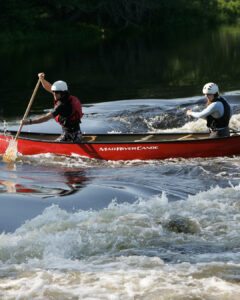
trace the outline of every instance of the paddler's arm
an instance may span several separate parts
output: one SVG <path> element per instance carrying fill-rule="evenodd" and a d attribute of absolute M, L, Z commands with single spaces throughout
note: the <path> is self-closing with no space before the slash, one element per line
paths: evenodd
<path fill-rule="evenodd" d="M 20 124 L 25 125 L 29 125 L 41 123 L 45 122 L 53 118 L 54 118 L 54 117 L 51 112 L 48 113 L 42 116 L 32 119 L 25 120 L 21 120 Z"/>
<path fill-rule="evenodd" d="M 215 112 L 219 112 L 220 115 L 220 113 L 218 109 L 217 102 L 213 102 L 215 103 L 212 103 L 203 110 L 204 111 L 198 112 L 193 112 L 191 109 L 186 112 L 188 116 L 191 116 L 195 118 L 201 118 L 205 119 L 208 116 Z"/>
<path fill-rule="evenodd" d="M 52 84 L 45 80 L 45 73 L 41 72 L 43 73 L 39 73 L 38 76 L 41 81 L 43 88 L 47 91 L 51 93 L 52 93 L 51 88 Z"/>

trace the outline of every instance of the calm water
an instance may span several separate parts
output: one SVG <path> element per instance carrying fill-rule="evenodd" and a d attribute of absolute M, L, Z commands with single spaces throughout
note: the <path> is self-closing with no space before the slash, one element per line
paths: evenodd
<path fill-rule="evenodd" d="M 173 159 L 162 161 L 105 162 L 73 156 L 67 157 L 46 155 L 20 157 L 14 165 L 7 165 L 0 160 L 0 299 L 172 299 L 176 300 L 199 299 L 240 299 L 240 239 L 239 232 L 240 210 L 239 157 L 204 159 Z M 74 94 L 82 98 L 84 114 L 82 128 L 84 132 L 119 132 L 206 131 L 205 121 L 186 118 L 187 108 L 200 109 L 204 108 L 204 100 L 201 94 L 202 85 L 209 80 L 217 81 L 234 108 L 234 115 L 231 121 L 231 128 L 238 130 L 240 126 L 240 103 L 239 73 L 236 67 L 239 60 L 240 31 L 224 28 L 218 32 L 210 32 L 194 38 L 186 36 L 174 42 L 164 40 L 116 40 L 111 43 L 105 40 L 102 45 L 89 49 L 67 47 L 58 52 L 54 49 L 31 49 L 25 48 L 1 53 L 3 68 L 0 87 L 2 98 L 1 114 L 7 128 L 17 128 L 37 79 L 36 73 L 42 70 L 49 74 L 49 81 L 61 78 L 68 81 Z M 32 118 L 51 108 L 52 99 L 40 89 L 31 113 Z M 51 121 L 41 125 L 25 126 L 23 130 L 60 132 L 58 125 Z"/>

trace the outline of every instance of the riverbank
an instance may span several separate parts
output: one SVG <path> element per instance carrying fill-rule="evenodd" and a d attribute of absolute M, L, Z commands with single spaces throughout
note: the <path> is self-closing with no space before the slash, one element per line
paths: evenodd
<path fill-rule="evenodd" d="M 205 1 L 195 0 L 190 3 L 186 0 L 170 1 L 165 2 L 151 0 L 141 1 L 131 0 L 127 1 L 119 0 L 115 3 L 114 1 L 99 0 L 97 6 L 95 1 L 91 0 L 87 2 L 69 0 L 66 4 L 64 0 L 50 3 L 36 3 L 35 1 L 27 0 L 22 1 L 20 6 L 17 0 L 11 0 L 13 1 L 4 3 L 0 13 L 0 36 L 2 44 L 13 44 L 17 42 L 42 43 L 68 42 L 70 40 L 80 41 L 84 45 L 95 44 L 103 39 L 110 38 L 119 34 L 142 35 L 153 33 L 159 33 L 162 35 L 176 31 L 176 29 L 184 31 L 200 31 L 212 28 L 221 24 L 233 23 L 240 17 L 240 3 L 236 1 L 215 0 L 211 1 Z"/>

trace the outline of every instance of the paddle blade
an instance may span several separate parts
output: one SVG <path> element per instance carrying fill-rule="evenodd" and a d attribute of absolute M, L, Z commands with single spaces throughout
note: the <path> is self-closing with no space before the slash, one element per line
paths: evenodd
<path fill-rule="evenodd" d="M 9 143 L 8 147 L 3 155 L 3 158 L 2 158 L 4 162 L 9 163 L 15 161 L 17 157 L 17 141 L 13 139 L 9 142 Z"/>

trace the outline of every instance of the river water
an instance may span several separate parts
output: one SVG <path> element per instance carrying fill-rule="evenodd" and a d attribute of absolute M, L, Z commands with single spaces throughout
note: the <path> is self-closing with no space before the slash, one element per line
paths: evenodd
<path fill-rule="evenodd" d="M 229 157 L 186 159 L 172 159 L 161 161 L 101 161 L 83 158 L 75 155 L 68 157 L 47 155 L 19 156 L 17 162 L 11 165 L 0 162 L 0 299 L 161 299 L 186 300 L 190 299 L 235 300 L 240 299 L 240 244 L 239 239 L 240 205 L 239 156 Z M 144 76 L 134 83 L 140 88 L 128 89 L 131 66 L 127 63 L 126 79 L 118 89 L 108 91 L 109 82 L 101 92 L 100 86 L 89 93 L 89 101 L 84 100 L 88 92 L 83 93 L 83 113 L 82 130 L 87 133 L 120 132 L 180 132 L 206 131 L 205 120 L 192 120 L 186 116 L 186 109 L 201 110 L 206 103 L 201 94 L 202 81 L 193 74 L 180 84 L 180 76 L 175 93 L 170 81 L 165 78 L 166 89 L 152 80 L 146 88 L 140 89 Z M 8 103 L 15 103 L 18 90 L 12 90 L 7 82 L 1 89 L 3 97 L 2 115 L 4 120 L 2 127 L 16 129 L 26 103 L 18 102 L 18 107 L 10 111 Z M 237 86 L 237 76 L 230 80 L 231 76 L 227 73 L 222 81 L 224 93 L 235 109 L 230 126 L 237 131 L 240 127 L 240 91 Z M 40 89 L 36 104 L 31 111 L 32 118 L 50 109 L 50 97 Z M 38 132 L 60 132 L 60 128 L 52 120 L 44 124 L 25 126 L 24 130 Z M 34 81 L 26 83 L 20 77 L 23 87 L 18 95 L 24 98 L 34 85 Z M 229 45 L 239 43 L 240 37 L 235 32 L 229 36 Z M 92 79 L 95 83 L 101 79 L 97 76 Z M 213 38 L 219 37 L 222 33 L 217 32 Z M 40 67 L 37 63 L 30 71 Z M 27 75 L 31 72 L 22 69 Z M 104 102 L 104 89 L 107 95 Z M 192 47 L 197 47 L 194 40 Z M 87 79 L 80 79 L 81 84 Z M 165 98 L 166 91 L 170 96 Z M 108 68 L 103 75 L 108 74 Z"/>

